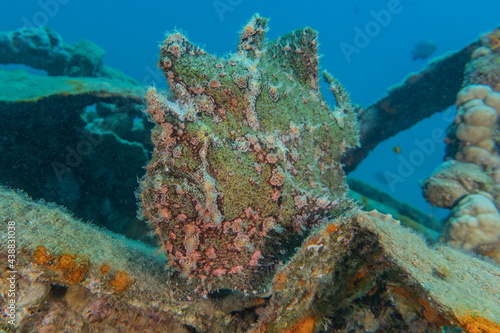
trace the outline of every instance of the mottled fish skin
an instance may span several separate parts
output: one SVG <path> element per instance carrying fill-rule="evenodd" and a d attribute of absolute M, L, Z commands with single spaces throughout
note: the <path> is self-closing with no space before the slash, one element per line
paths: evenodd
<path fill-rule="evenodd" d="M 255 15 L 242 30 L 237 52 L 227 57 L 219 58 L 194 45 L 179 31 L 169 34 L 161 47 L 159 65 L 168 81 L 174 101 L 153 87 L 147 91 L 147 111 L 156 125 L 151 135 L 155 148 L 140 187 L 141 212 L 153 227 L 170 259 L 168 263 L 176 268 L 171 281 L 186 279 L 190 283 L 178 282 L 179 297 L 205 296 L 209 291 L 224 288 L 254 293 L 265 293 L 280 262 L 291 256 L 312 228 L 338 215 L 352 205 L 347 198 L 347 188 L 339 159 L 346 150 L 359 144 L 357 122 L 347 94 L 341 85 L 326 72 L 325 77 L 338 102 L 333 112 L 324 100 L 319 89 L 317 32 L 309 28 L 295 31 L 273 41 L 265 41 L 268 19 Z"/>

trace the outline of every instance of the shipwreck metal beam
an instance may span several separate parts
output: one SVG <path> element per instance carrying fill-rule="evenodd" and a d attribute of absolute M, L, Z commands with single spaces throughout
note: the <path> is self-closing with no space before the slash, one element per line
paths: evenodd
<path fill-rule="evenodd" d="M 357 113 L 359 122 L 361 147 L 347 153 L 343 158 L 344 170 L 347 173 L 354 171 L 361 161 L 380 143 L 404 130 L 408 129 L 420 121 L 438 112 L 442 111 L 455 103 L 455 97 L 462 86 L 466 64 L 471 60 L 472 52 L 482 44 L 479 40 L 470 44 L 458 52 L 450 53 L 436 59 L 420 72 L 411 74 L 401 83 L 389 89 L 388 94 L 366 109 L 360 108 Z"/>

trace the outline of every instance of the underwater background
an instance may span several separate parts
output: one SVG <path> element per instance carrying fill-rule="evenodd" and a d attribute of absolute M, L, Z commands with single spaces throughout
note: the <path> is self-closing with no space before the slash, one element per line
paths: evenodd
<path fill-rule="evenodd" d="M 105 63 L 120 70 L 145 85 L 165 86 L 163 74 L 155 67 L 158 46 L 165 33 L 177 28 L 187 33 L 194 43 L 205 45 L 208 52 L 221 56 L 233 50 L 237 42 L 237 33 L 252 14 L 258 13 L 271 19 L 272 27 L 266 37 L 272 40 L 291 30 L 309 26 L 319 32 L 320 41 L 321 69 L 327 69 L 340 80 L 350 93 L 353 103 L 366 107 L 384 95 L 388 88 L 402 81 L 409 73 L 422 70 L 432 58 L 461 48 L 498 25 L 498 14 L 500 3 L 492 0 L 464 1 L 400 0 L 399 13 L 391 17 L 388 23 L 355 53 L 345 56 L 340 45 L 344 42 L 353 46 L 357 28 L 364 29 L 374 18 L 372 11 L 378 12 L 387 8 L 389 2 L 376 0 L 330 1 L 313 0 L 308 2 L 227 0 L 213 1 L 148 1 L 144 3 L 129 1 L 66 0 L 56 2 L 57 6 L 42 1 L 0 2 L 0 31 L 10 31 L 25 26 L 47 26 L 59 33 L 68 44 L 86 38 L 106 50 Z M 422 196 L 419 184 L 441 163 L 444 150 L 444 143 L 438 144 L 435 151 L 402 182 L 389 186 L 379 175 L 387 171 L 396 173 L 400 162 L 392 149 L 399 145 L 403 157 L 418 148 L 413 140 L 427 138 L 435 127 L 445 128 L 447 124 L 440 115 L 436 115 L 380 144 L 350 176 L 361 179 L 430 214 L 434 211 L 441 217 L 446 216 L 436 208 L 432 210 Z M 437 47 L 436 52 L 426 59 L 413 60 L 411 53 L 415 44 L 423 40 L 433 42 Z"/>
<path fill-rule="evenodd" d="M 492 1 L 357 0 L 345 2 L 311 0 L 306 2 L 223 0 L 181 2 L 147 1 L 41 0 L 37 1 L 0 3 L 0 64 L 0 91 L 0 247 L 0 331 L 53 332 L 303 332 L 500 332 L 500 129 L 500 2 Z M 15 280 L 5 278 L 19 267 Z M 11 263 L 12 244 L 16 244 L 15 260 Z"/>

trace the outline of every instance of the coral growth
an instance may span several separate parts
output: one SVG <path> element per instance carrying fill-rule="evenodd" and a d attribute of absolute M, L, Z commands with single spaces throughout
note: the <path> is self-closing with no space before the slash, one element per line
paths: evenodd
<path fill-rule="evenodd" d="M 146 239 L 147 233 L 142 222 L 137 218 L 134 191 L 137 186 L 137 178 L 144 174 L 144 166 L 149 159 L 148 148 L 151 149 L 150 128 L 146 115 L 142 113 L 145 90 L 140 84 L 104 78 L 45 76 L 29 74 L 25 72 L 0 70 L 0 131 L 4 139 L 0 140 L 0 183 L 24 190 L 35 198 L 42 198 L 63 205 L 82 218 L 92 221 L 96 224 L 137 239 Z M 141 128 L 133 124 L 147 124 Z"/>
<path fill-rule="evenodd" d="M 0 32 L 0 64 L 24 64 L 33 68 L 44 70 L 51 76 L 90 77 L 102 77 L 115 79 L 135 85 L 137 82 L 120 71 L 109 67 L 103 64 L 103 59 L 106 53 L 102 48 L 87 40 L 81 40 L 71 45 L 63 41 L 62 37 L 56 32 L 46 27 L 25 27 L 15 31 L 5 32 Z"/>
<path fill-rule="evenodd" d="M 472 54 L 472 61 L 468 64 L 464 81 L 466 85 L 457 95 L 456 101 L 457 113 L 455 121 L 448 129 L 447 138 L 447 155 L 450 160 L 442 164 L 423 185 L 424 195 L 431 204 L 445 208 L 454 208 L 447 221 L 441 238 L 456 247 L 461 247 L 490 257 L 500 263 L 500 157 L 499 153 L 498 120 L 500 113 L 500 76 L 497 75 L 500 70 L 498 60 L 500 55 L 489 43 L 498 31 L 483 36 L 482 43 Z M 488 75 L 480 74 L 488 71 Z"/>
<path fill-rule="evenodd" d="M 438 332 L 438 326 L 457 324 L 474 331 L 496 332 L 499 322 L 500 271 L 498 267 L 445 246 L 430 249 L 420 235 L 399 226 L 399 222 L 376 212 L 365 213 L 352 208 L 326 225 L 314 229 L 291 259 L 279 269 L 269 293 L 260 297 L 245 296 L 241 293 L 223 292 L 181 303 L 174 296 L 177 288 L 164 267 L 166 258 L 155 256 L 151 248 L 74 219 L 59 208 L 30 200 L 25 196 L 0 188 L 0 239 L 0 270 L 0 306 L 3 310 L 8 302 L 7 233 L 8 221 L 16 221 L 18 252 L 17 260 L 18 316 L 16 320 L 18 330 L 43 332 L 84 331 L 121 331 L 196 332 L 317 332 L 326 325 L 329 331 L 415 331 Z M 58 269 L 66 269 L 80 258 L 88 258 L 88 270 L 83 280 L 74 284 L 64 279 Z M 16 328 L 0 320 L 0 330 L 10 332 Z"/>
<path fill-rule="evenodd" d="M 123 292 L 127 289 L 131 282 L 126 272 L 122 271 L 123 272 L 119 272 L 116 276 L 114 276 L 110 282 L 111 286 L 113 287 L 116 292 Z"/>
<path fill-rule="evenodd" d="M 497 113 L 500 113 L 500 108 L 497 110 L 489 105 L 493 100 L 493 105 L 499 107 L 495 103 L 498 99 L 499 93 L 493 92 L 489 86 L 481 85 L 470 85 L 461 90 L 457 96 L 457 117 L 455 121 L 457 125 L 455 135 L 457 139 L 463 142 L 463 146 L 455 155 L 456 160 L 475 164 L 493 168 L 497 165 L 500 165 L 500 159 L 495 156 L 497 148 L 493 136 L 497 121 Z"/>
<path fill-rule="evenodd" d="M 475 193 L 486 190 L 491 179 L 482 169 L 481 167 L 471 163 L 460 163 L 454 160 L 450 160 L 443 163 L 433 172 L 432 176 L 425 181 L 423 185 L 423 192 L 427 201 L 438 207 L 450 209 L 461 199 L 466 195 Z"/>
<path fill-rule="evenodd" d="M 319 89 L 317 41 L 317 33 L 308 28 L 290 33 L 274 41 L 264 42 L 267 20 L 256 15 L 243 29 L 237 52 L 226 59 L 213 56 L 191 43 L 179 31 L 168 35 L 161 48 L 159 67 L 163 69 L 175 100 L 171 101 L 153 87 L 147 91 L 147 111 L 156 125 L 152 137 L 155 147 L 154 154 L 142 183 L 140 197 L 144 214 L 158 234 L 171 262 L 194 286 L 185 291 L 189 295 L 195 293 L 206 295 L 208 291 L 224 288 L 256 293 L 266 291 L 279 261 L 291 255 L 293 245 L 305 237 L 312 228 L 339 214 L 349 203 L 344 199 L 346 186 L 340 162 L 341 155 L 348 149 L 358 144 L 356 120 L 346 92 L 332 76 L 326 73 L 325 77 L 338 102 L 333 112 L 323 99 Z"/>
<path fill-rule="evenodd" d="M 61 276 L 63 280 L 71 284 L 79 283 L 84 279 L 88 269 L 88 264 L 84 262 L 78 263 L 73 255 L 65 253 L 59 256 L 53 256 L 48 253 L 45 247 L 41 245 L 37 247 L 33 254 L 34 260 L 38 265 L 42 265 L 50 270 L 57 272 Z"/>
<path fill-rule="evenodd" d="M 0 302 L 1 313 L 0 330 L 8 332 L 220 332 L 289 332 L 316 333 L 323 329 L 330 332 L 441 332 L 444 326 L 461 327 L 473 332 L 498 332 L 500 313 L 500 272 L 499 267 L 446 246 L 429 247 L 421 236 L 401 226 L 399 221 L 375 211 L 364 213 L 347 198 L 344 177 L 338 161 L 344 151 L 357 143 L 357 127 L 347 93 L 329 73 L 324 74 L 338 105 L 331 111 L 319 94 L 316 33 L 310 29 L 301 29 L 272 42 L 265 42 L 267 20 L 256 16 L 242 31 L 238 51 L 228 59 L 219 59 L 192 45 L 179 33 L 170 34 L 163 46 L 160 62 L 172 89 L 175 102 L 151 88 L 148 93 L 148 110 L 156 125 L 153 135 L 156 150 L 140 189 L 143 211 L 154 227 L 170 260 L 153 248 L 76 219 L 61 208 L 0 187 Z M 495 186 L 481 174 L 463 183 L 464 204 L 457 210 L 457 220 L 484 225 L 496 217 L 491 203 L 482 198 L 495 197 Z M 35 103 L 33 95 L 24 103 L 6 98 L 0 100 L 13 115 Z M 11 301 L 12 273 L 15 277 L 17 310 L 13 326 L 6 307 Z M 109 90 L 78 96 L 78 88 L 70 95 L 55 93 L 60 100 L 83 98 L 98 99 Z M 16 260 L 12 265 L 6 260 L 11 251 L 9 235 L 13 224 L 16 229 Z M 396 203 L 397 212 L 417 218 L 419 214 Z M 471 121 L 464 114 L 462 122 L 467 126 L 488 125 Z M 479 169 L 488 177 L 493 169 L 480 164 Z M 37 113 L 36 124 L 43 128 L 42 116 Z M 459 200 L 450 195 L 444 202 Z M 266 292 L 253 296 L 243 292 Z M 389 103 L 385 109 L 392 111 L 394 104 Z M 477 209 L 489 204 L 489 211 Z M 52 102 L 53 96 L 38 103 Z M 32 133 L 35 141 L 44 138 Z M 218 288 L 237 289 L 211 291 Z"/>
<path fill-rule="evenodd" d="M 500 91 L 500 27 L 486 34 L 481 37 L 481 46 L 475 49 L 472 54 L 472 58 L 466 68 L 465 79 L 465 85 L 478 84 L 488 85 L 496 91 Z"/>
<path fill-rule="evenodd" d="M 466 249 L 476 250 L 480 247 L 489 246 L 496 243 L 500 240 L 500 215 L 497 209 L 491 200 L 484 195 L 476 194 L 472 194 L 467 196 L 459 202 L 453 211 L 448 223 L 448 230 L 445 231 L 446 239 L 452 246 L 459 247 Z"/>

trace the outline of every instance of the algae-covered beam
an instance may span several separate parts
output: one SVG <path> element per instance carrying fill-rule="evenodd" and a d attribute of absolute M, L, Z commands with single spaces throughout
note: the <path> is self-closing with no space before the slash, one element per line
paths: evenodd
<path fill-rule="evenodd" d="M 47 332 L 80 331 L 85 327 L 91 331 L 116 329 L 138 331 L 145 327 L 154 327 L 163 332 L 189 332 L 184 325 L 194 327 L 201 332 L 207 332 L 209 327 L 231 323 L 231 315 L 218 311 L 211 302 L 202 299 L 189 303 L 174 302 L 169 281 L 170 270 L 166 268 L 167 262 L 164 255 L 156 253 L 156 249 L 81 221 L 55 205 L 32 201 L 26 195 L 0 187 L 0 305 L 4 311 L 11 299 L 15 300 L 14 319 L 16 325 L 9 325 L 9 316 L 3 316 L 0 322 L 0 329 L 4 332 L 14 332 L 14 327 L 28 331 Z M 9 248 L 15 248 L 15 256 L 9 261 Z M 12 287 L 8 279 L 13 273 L 16 277 Z M 9 296 L 9 289 L 13 289 L 13 295 Z"/>
<path fill-rule="evenodd" d="M 363 205 L 363 210 L 368 211 L 375 209 L 382 213 L 389 213 L 396 219 L 401 221 L 403 225 L 412 228 L 417 231 L 422 233 L 430 240 L 437 241 L 439 237 L 439 233 L 442 229 L 442 224 L 437 219 L 432 217 L 417 209 L 405 202 L 400 201 L 379 189 L 367 183 L 355 178 L 349 177 L 347 180 L 349 187 L 350 195 Z"/>
<path fill-rule="evenodd" d="M 0 306 L 8 315 L 7 301 L 16 300 L 15 321 L 18 330 L 43 331 L 56 331 L 105 328 L 139 330 L 143 327 L 155 327 L 164 331 L 187 332 L 194 327 L 199 332 L 318 332 L 326 325 L 330 330 L 343 332 L 355 327 L 368 331 L 406 331 L 417 326 L 428 332 L 437 332 L 441 326 L 459 326 L 471 332 L 498 332 L 500 321 L 500 267 L 445 246 L 429 247 L 421 236 L 403 227 L 388 215 L 361 212 L 355 208 L 319 228 L 308 237 L 294 256 L 277 271 L 267 294 L 256 297 L 228 291 L 209 294 L 207 299 L 196 297 L 187 301 L 177 301 L 175 281 L 170 278 L 171 269 L 164 255 L 156 254 L 154 248 L 132 241 L 77 220 L 60 208 L 31 200 L 24 195 L 0 188 Z M 9 315 L 1 319 L 0 327 L 7 332 L 13 332 L 15 327 L 9 324 Z M 9 236 L 15 240 L 16 256 L 9 262 Z M 9 296 L 10 275 L 15 270 L 15 297 Z"/>
<path fill-rule="evenodd" d="M 127 102 L 137 104 L 141 104 L 144 97 L 145 91 L 142 86 L 128 82 L 106 78 L 75 78 L 63 76 L 53 77 L 33 75 L 22 71 L 10 71 L 0 70 L 0 108 L 4 108 L 13 107 L 17 109 L 24 107 L 32 108 L 42 103 L 54 104 L 59 103 L 72 105 L 76 104 L 83 105 L 89 105 L 94 104 L 99 101 L 116 104 Z"/>
<path fill-rule="evenodd" d="M 397 331 L 442 332 L 441 327 L 461 327 L 470 332 L 498 332 L 500 328 L 500 267 L 445 246 L 431 247 L 426 244 L 422 236 L 404 227 L 389 215 L 383 215 L 375 211 L 367 213 L 354 210 L 318 230 L 307 238 L 298 252 L 276 275 L 273 281 L 273 296 L 252 332 L 316 332 L 325 327 L 328 332 L 366 331 Z"/>
<path fill-rule="evenodd" d="M 403 82 L 389 89 L 388 94 L 372 105 L 367 108 L 359 108 L 357 112 L 359 122 L 361 147 L 347 153 L 343 159 L 345 173 L 353 171 L 358 165 L 378 144 L 402 131 L 411 127 L 420 121 L 454 104 L 456 95 L 462 86 L 466 64 L 471 60 L 471 56 L 474 50 L 481 45 L 481 41 L 475 41 L 459 51 L 447 54 L 435 60 L 420 72 L 409 75 Z"/>

